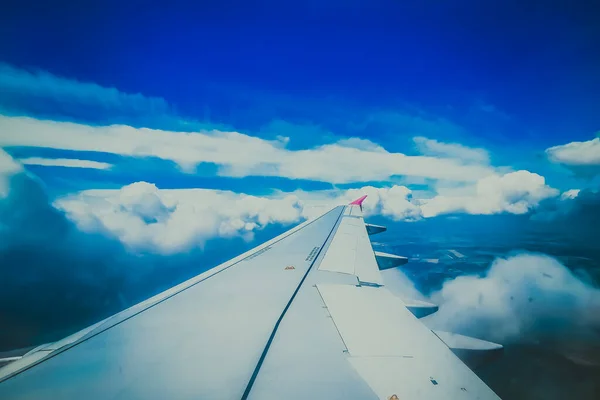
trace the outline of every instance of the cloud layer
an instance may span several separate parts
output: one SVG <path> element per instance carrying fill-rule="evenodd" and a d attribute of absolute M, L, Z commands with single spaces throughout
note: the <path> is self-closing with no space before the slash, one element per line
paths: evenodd
<path fill-rule="evenodd" d="M 96 223 L 96 218 L 111 222 L 113 231 L 91 229 L 84 233 L 63 212 L 52 205 L 40 181 L 26 172 L 7 154 L 0 149 L 0 180 L 3 190 L 0 200 L 0 324 L 0 351 L 54 341 L 201 272 L 247 249 L 251 246 L 240 239 L 219 240 L 218 234 L 230 238 L 256 228 L 248 225 L 238 226 L 239 219 L 221 214 L 214 218 L 230 222 L 217 225 L 216 236 L 204 243 L 207 254 L 196 247 L 186 248 L 184 252 L 167 256 L 145 252 L 131 252 L 120 242 L 134 235 L 138 242 L 148 239 L 143 248 L 152 245 L 153 225 L 162 223 L 172 211 L 173 204 L 156 197 L 151 185 L 138 184 L 114 193 L 120 202 L 114 209 L 100 203 L 110 201 L 110 198 L 95 198 L 99 208 L 88 215 L 82 210 L 82 222 Z M 207 226 L 206 220 L 214 210 L 205 209 L 201 212 L 180 212 L 170 219 L 178 228 L 168 227 L 162 231 L 176 236 L 179 229 L 193 239 L 194 229 L 199 231 Z M 261 201 L 246 201 L 245 209 L 256 223 L 270 224 L 270 218 L 286 219 L 286 216 L 263 215 Z M 166 238 L 160 245 L 181 245 L 176 238 Z M 80 207 L 93 207 L 92 203 L 79 202 Z M 183 205 L 189 211 L 195 204 L 188 202 Z M 113 218 L 127 219 L 121 226 Z M 278 232 L 266 232 L 268 239 Z M 117 231 L 123 225 L 125 232 Z M 177 215 L 190 217 L 181 219 Z"/>
<path fill-rule="evenodd" d="M 473 148 L 456 143 L 446 143 L 420 136 L 418 137 L 414 137 L 413 140 L 421 153 L 426 155 L 447 157 L 460 159 L 466 162 L 472 162 L 485 164 L 489 162 L 489 154 L 485 149 Z"/>
<path fill-rule="evenodd" d="M 121 302 L 118 294 L 122 289 L 123 271 L 127 271 L 127 265 L 121 263 L 128 258 L 119 242 L 99 235 L 82 235 L 64 215 L 49 204 L 46 194 L 37 180 L 24 172 L 8 155 L 0 150 L 0 181 L 3 185 L 3 194 L 0 198 L 0 306 L 0 324 L 4 329 L 0 330 L 0 350 L 21 347 L 54 339 L 72 329 L 83 326 L 108 309 L 117 310 Z M 136 260 L 128 260 L 134 267 Z"/>
<path fill-rule="evenodd" d="M 454 191 L 453 195 L 439 195 L 424 201 L 421 207 L 424 217 L 430 217 L 442 214 L 455 213 L 482 214 L 493 214 L 505 212 L 516 214 L 524 214 L 539 204 L 542 200 L 559 195 L 557 190 L 546 185 L 544 177 L 528 171 L 522 170 L 501 175 L 492 175 L 481 179 L 473 186 L 465 187 Z"/>
<path fill-rule="evenodd" d="M 117 238 L 132 250 L 172 254 L 203 246 L 206 241 L 216 237 L 227 238 L 239 236 L 248 240 L 252 239 L 254 231 L 261 229 L 270 224 L 289 224 L 305 218 L 299 199 L 293 195 L 277 198 L 257 197 L 225 191 L 203 189 L 159 190 L 155 185 L 144 182 L 138 182 L 116 190 L 90 190 L 60 198 L 55 202 L 55 206 L 64 212 L 84 232 L 101 232 Z"/>
<path fill-rule="evenodd" d="M 0 199 L 7 196 L 9 191 L 10 183 L 10 178 L 15 174 L 22 171 L 22 166 L 18 163 L 9 155 L 0 148 Z"/>
<path fill-rule="evenodd" d="M 411 189 L 398 185 L 380 188 L 366 186 L 359 189 L 315 191 L 311 192 L 298 191 L 290 193 L 278 192 L 261 197 L 232 192 L 206 189 L 160 189 L 150 183 L 138 182 L 116 190 L 89 190 L 65 196 L 56 200 L 54 205 L 61 210 L 85 232 L 100 232 L 116 238 L 133 250 L 171 254 L 202 246 L 209 239 L 215 237 L 240 237 L 251 239 L 254 232 L 270 224 L 280 224 L 287 225 L 318 216 L 336 205 L 345 204 L 365 194 L 369 196 L 364 205 L 365 216 L 381 215 L 396 221 L 413 221 L 449 213 L 488 214 L 504 213 L 523 214 L 536 207 L 541 200 L 556 195 L 557 191 L 546 186 L 540 176 L 530 176 L 524 170 L 500 177 L 488 178 L 477 184 L 475 193 L 471 195 L 439 196 L 423 200 L 413 200 Z"/>
<path fill-rule="evenodd" d="M 441 290 L 432 295 L 432 300 L 441 306 L 439 311 L 428 319 L 428 324 L 435 328 L 453 331 L 497 341 L 506 344 L 526 340 L 555 339 L 565 334 L 574 335 L 573 340 L 585 337 L 598 337 L 594 330 L 600 328 L 600 290 L 583 281 L 558 261 L 551 257 L 539 254 L 519 254 L 511 257 L 496 259 L 485 276 L 462 276 L 446 282 Z"/>
<path fill-rule="evenodd" d="M 113 166 L 108 163 L 86 160 L 75 159 L 57 158 L 51 158 L 32 157 L 28 158 L 19 159 L 19 163 L 26 165 L 53 166 L 71 168 L 84 168 L 97 169 L 104 170 L 109 169 Z"/>
<path fill-rule="evenodd" d="M 187 132 L 176 132 L 119 125 L 105 126 L 91 126 L 73 123 L 38 120 L 33 118 L 0 116 L 0 146 L 18 146 L 101 152 L 133 157 L 154 157 L 175 162 L 186 172 L 193 173 L 198 165 L 205 163 L 218 165 L 218 175 L 232 177 L 259 176 L 272 176 L 338 183 L 374 181 L 385 181 L 396 175 L 422 177 L 455 181 L 475 181 L 494 173 L 494 169 L 486 165 L 466 164 L 455 158 L 439 158 L 427 156 L 410 156 L 400 153 L 392 153 L 368 141 L 356 139 L 347 139 L 331 144 L 295 151 L 286 149 L 287 138 L 281 136 L 276 140 L 267 140 L 236 132 L 211 131 Z"/>
<path fill-rule="evenodd" d="M 53 326 L 69 329 L 81 326 L 104 313 L 113 312 L 148 294 L 148 278 L 164 283 L 182 276 L 183 271 L 198 273 L 197 251 L 217 237 L 249 239 L 271 226 L 292 224 L 319 214 L 334 205 L 347 203 L 365 193 L 370 196 L 365 204 L 365 215 L 382 215 L 399 220 L 414 220 L 428 216 L 423 211 L 424 205 L 413 199 L 411 191 L 403 186 L 376 188 L 371 186 L 343 191 L 275 193 L 265 198 L 224 191 L 197 189 L 164 190 L 142 181 L 116 190 L 91 190 L 73 194 L 57 199 L 52 207 L 38 181 L 25 173 L 20 165 L 0 150 L 0 175 L 5 181 L 4 195 L 0 200 L 0 281 L 8 284 L 9 289 L 0 293 L 0 304 L 12 304 L 19 298 L 19 307 L 2 308 L 0 313 L 12 330 L 0 336 L 0 343 L 26 344 Z M 519 293 L 519 307 L 528 307 L 529 299 L 523 304 L 523 295 L 540 294 L 542 301 L 533 304 L 557 303 L 569 306 L 569 313 L 586 319 L 590 316 L 576 314 L 587 297 L 596 298 L 596 294 L 555 261 L 537 257 L 530 258 L 518 257 L 497 261 L 486 278 L 466 277 L 446 284 L 435 300 L 448 306 L 438 314 L 452 327 L 472 334 L 470 321 L 481 321 L 476 327 L 486 327 L 484 315 L 493 315 L 493 322 L 505 327 L 497 333 L 508 340 L 528 328 L 529 320 L 511 320 L 521 308 L 512 308 L 510 297 Z M 548 190 L 536 176 L 529 180 L 518 175 L 489 185 L 494 188 L 501 186 L 501 197 L 516 204 L 523 201 L 537 202 Z M 553 323 L 566 314 L 525 309 L 524 316 L 531 312 L 542 321 Z M 590 196 L 583 192 L 574 198 L 561 201 L 580 202 L 589 210 Z M 505 212 L 521 212 L 520 206 L 496 208 Z M 227 242 L 228 254 L 236 251 L 231 242 Z M 22 293 L 25 287 L 34 288 L 29 296 Z M 470 314 L 480 301 L 483 309 Z M 474 293 L 483 293 L 484 298 L 474 297 Z M 206 267 L 216 264 L 205 260 Z M 521 182 L 533 184 L 534 190 Z M 194 259 L 181 258 L 185 253 Z M 59 317 L 68 314 L 72 320 Z M 151 278 L 142 276 L 154 273 Z"/>
<path fill-rule="evenodd" d="M 188 251 L 193 248 L 201 248 L 207 240 L 217 237 L 223 238 L 240 237 L 249 240 L 253 238 L 253 234 L 269 225 L 288 225 L 318 216 L 335 206 L 348 203 L 364 194 L 370 196 L 364 206 L 365 216 L 380 215 L 396 220 L 413 221 L 422 218 L 420 207 L 411 202 L 411 191 L 402 185 L 385 188 L 366 187 L 344 191 L 322 191 L 308 192 L 298 191 L 291 193 L 276 192 L 269 196 L 260 197 L 227 191 L 204 189 L 160 189 L 148 182 L 139 182 L 114 190 L 88 190 L 62 197 L 54 201 L 54 206 L 60 210 L 84 232 L 100 233 L 117 239 L 134 251 L 154 252 L 162 254 L 171 254 Z"/>
<path fill-rule="evenodd" d="M 572 166 L 600 166 L 600 138 L 596 138 L 591 140 L 583 142 L 571 142 L 567 144 L 551 147 L 546 150 L 546 153 L 551 161 Z"/>

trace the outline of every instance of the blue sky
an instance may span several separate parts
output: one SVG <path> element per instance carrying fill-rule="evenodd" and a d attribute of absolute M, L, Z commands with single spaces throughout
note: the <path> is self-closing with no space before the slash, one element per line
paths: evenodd
<path fill-rule="evenodd" d="M 198 109 L 209 108 L 215 120 L 228 119 L 228 111 L 258 103 L 265 97 L 340 98 L 357 107 L 395 107 L 406 103 L 426 106 L 432 111 L 455 108 L 458 114 L 478 103 L 487 104 L 522 120 L 529 130 L 539 130 L 552 137 L 574 130 L 572 124 L 577 121 L 582 133 L 570 133 L 580 138 L 597 128 L 591 120 L 598 99 L 597 54 L 598 29 L 591 6 L 574 7 L 569 2 L 556 2 L 552 6 L 511 2 L 481 4 L 474 1 L 459 1 L 436 7 L 398 2 L 307 2 L 303 5 L 268 1 L 246 2 L 201 2 L 191 8 L 186 4 L 169 1 L 169 7 L 149 6 L 143 2 L 105 2 L 95 8 L 72 1 L 32 8 L 24 3 L 7 7 L 3 17 L 2 53 L 6 61 L 22 66 L 38 67 L 60 75 L 119 89 L 126 92 L 166 98 L 184 113 L 198 115 Z"/>
<path fill-rule="evenodd" d="M 417 136 L 489 150 L 492 164 L 541 173 L 552 186 L 565 190 L 590 186 L 589 181 L 574 179 L 569 171 L 548 162 L 544 152 L 547 147 L 594 139 L 599 123 L 595 105 L 600 103 L 599 52 L 600 33 L 588 6 L 572 7 L 568 2 L 522 7 L 519 2 L 488 3 L 461 1 L 438 7 L 394 2 L 335 2 L 294 4 L 261 1 L 250 4 L 243 2 L 203 2 L 193 6 L 170 2 L 168 7 L 132 2 L 108 2 L 92 7 L 71 2 L 35 7 L 13 4 L 3 13 L 0 44 L 0 61 L 5 63 L 2 80 L 14 86 L 0 97 L 0 105 L 6 115 L 21 115 L 99 125 L 118 123 L 176 131 L 209 128 L 232 130 L 263 138 L 288 137 L 287 149 L 305 149 L 351 137 L 368 139 L 390 151 L 416 155 L 412 138 Z M 154 172 L 148 160 L 118 160 L 118 173 L 78 170 L 83 188 L 129 183 L 143 179 L 147 168 Z M 198 180 L 175 173 L 153 179 L 161 186 L 220 186 L 211 180 L 211 166 L 202 166 Z M 62 157 L 62 151 L 33 148 L 8 150 L 20 156 Z M 275 188 L 323 188 L 323 184 L 282 182 L 281 178 L 262 182 Z M 56 181 L 62 173 L 73 183 L 72 171 L 32 167 L 40 176 Z M 225 179 L 221 188 L 252 191 L 258 186 L 252 178 L 246 184 Z M 109 154 L 85 154 L 91 160 L 115 160 Z M 46 92 L 40 94 L 40 76 L 46 76 Z M 14 73 L 32 73 L 15 84 Z"/>
<path fill-rule="evenodd" d="M 407 268 L 421 278 L 416 285 L 440 305 L 441 328 L 514 344 L 582 335 L 597 345 L 599 284 L 600 168 L 600 8 L 592 1 L 533 2 L 456 0 L 451 2 L 353 1 L 251 1 L 153 2 L 108 0 L 100 2 L 4 2 L 0 18 L 0 327 L 0 351 L 58 339 L 232 257 L 337 204 L 346 203 L 366 193 L 365 216 L 370 222 L 388 225 L 388 234 L 376 239 L 401 255 L 433 254 L 446 246 L 463 246 L 498 256 L 488 264 L 451 267 L 412 260 Z M 553 391 L 554 396 L 588 390 L 579 377 L 564 387 L 538 359 L 516 360 L 510 355 L 493 389 L 511 387 L 507 399 L 535 390 Z M 557 306 L 568 316 L 562 330 L 554 331 Z M 546 377 L 531 383 L 531 369 Z M 560 277 L 550 283 L 539 275 Z M 551 255 L 521 253 L 523 249 Z M 525 365 L 519 376 L 514 365 Z M 565 307 L 564 298 L 577 300 Z M 534 295 L 540 302 L 524 301 Z"/>
<path fill-rule="evenodd" d="M 365 214 L 402 230 L 406 222 L 452 227 L 455 217 L 477 232 L 504 218 L 508 227 L 502 235 L 530 220 L 543 224 L 539 238 L 565 228 L 583 243 L 593 237 L 600 210 L 598 190 L 600 166 L 600 52 L 600 31 L 593 2 L 544 3 L 456 1 L 435 6 L 421 2 L 377 1 L 316 2 L 234 1 L 148 3 L 139 1 L 89 3 L 62 1 L 34 6 L 21 2 L 4 5 L 0 18 L 0 228 L 0 255 L 20 267 L 23 247 L 48 248 L 48 243 L 68 243 L 47 257 L 53 264 L 85 265 L 73 278 L 69 269 L 56 274 L 97 288 L 90 278 L 131 289 L 141 273 L 126 274 L 112 266 L 151 264 L 145 272 L 153 283 L 188 276 L 195 271 L 189 257 L 202 253 L 207 267 L 223 257 L 203 250 L 227 248 L 229 254 L 332 206 L 369 193 Z M 50 278 L 42 262 L 24 277 L 2 270 L 15 287 Z M 179 272 L 150 275 L 164 265 L 178 265 Z M 68 247 L 90 249 L 84 254 L 68 254 Z M 108 255 L 105 261 L 96 263 L 97 254 Z"/>
<path fill-rule="evenodd" d="M 592 3 L 555 2 L 551 6 L 533 3 L 457 1 L 437 6 L 387 1 L 363 2 L 215 2 L 158 4 L 107 2 L 92 6 L 69 1 L 32 7 L 24 3 L 8 5 L 0 20 L 0 148 L 40 179 L 53 202 L 85 190 L 116 189 L 147 181 L 162 190 L 195 188 L 280 198 L 292 194 L 300 203 L 349 196 L 354 189 L 373 192 L 372 212 L 398 220 L 417 220 L 450 214 L 527 214 L 549 199 L 573 199 L 580 190 L 595 190 L 599 184 L 600 150 L 598 105 L 600 101 L 600 35 Z"/>
<path fill-rule="evenodd" d="M 0 142 L 8 166 L 16 163 L 39 180 L 52 203 L 87 231 L 108 231 L 130 246 L 153 229 L 147 224 L 134 233 L 132 226 L 111 225 L 110 218 L 122 212 L 131 196 L 165 210 L 164 229 L 176 229 L 173 216 L 188 203 L 216 201 L 216 196 L 256 196 L 259 201 L 282 201 L 280 210 L 271 210 L 250 232 L 273 222 L 288 223 L 312 216 L 316 210 L 365 192 L 371 194 L 368 212 L 398 221 L 415 221 L 447 215 L 541 214 L 549 201 L 566 207 L 581 190 L 595 192 L 600 178 L 600 118 L 595 110 L 600 101 L 599 55 L 600 30 L 594 22 L 592 6 L 563 4 L 523 6 L 516 2 L 488 3 L 460 1 L 438 7 L 396 2 L 312 2 L 297 4 L 261 1 L 250 4 L 243 2 L 201 2 L 192 7 L 172 1 L 167 8 L 135 2 L 83 6 L 74 1 L 36 7 L 13 3 L 3 15 L 0 39 Z M 256 224 L 260 211 L 234 203 L 236 233 L 243 236 L 245 223 Z M 116 207 L 99 215 L 99 196 Z M 193 229 L 182 243 L 194 247 Z M 147 220 L 132 209 L 148 205 L 130 205 L 133 217 Z M 220 238 L 222 228 L 215 228 L 209 231 Z M 96 225 L 85 222 L 92 214 Z M 220 223 L 232 223 L 231 215 Z"/>

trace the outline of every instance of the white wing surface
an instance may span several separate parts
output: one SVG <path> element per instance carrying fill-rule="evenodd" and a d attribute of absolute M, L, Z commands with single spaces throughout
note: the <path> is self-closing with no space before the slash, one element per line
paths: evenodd
<path fill-rule="evenodd" d="M 56 343 L 40 346 L 19 360 L 0 368 L 0 399 L 387 399 L 494 399 L 498 398 L 449 348 L 436 334 L 422 325 L 401 300 L 386 289 L 368 235 L 386 229 L 368 230 L 362 218 L 361 198 L 347 206 L 338 206 L 315 220 L 308 221 L 256 248 L 152 298 Z"/>

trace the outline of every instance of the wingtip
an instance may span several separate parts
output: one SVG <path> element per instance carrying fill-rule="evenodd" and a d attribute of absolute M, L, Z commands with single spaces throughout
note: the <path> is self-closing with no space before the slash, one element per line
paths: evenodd
<path fill-rule="evenodd" d="M 363 195 L 363 196 L 351 202 L 350 205 L 357 205 L 362 206 L 363 201 L 367 198 L 367 195 Z"/>

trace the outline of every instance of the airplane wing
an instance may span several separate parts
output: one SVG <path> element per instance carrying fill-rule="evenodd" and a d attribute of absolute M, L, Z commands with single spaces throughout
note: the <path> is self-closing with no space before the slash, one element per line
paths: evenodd
<path fill-rule="evenodd" d="M 407 262 L 403 257 L 374 252 L 368 235 L 383 231 L 384 227 L 365 224 L 362 214 L 363 197 L 346 206 L 338 206 L 318 218 L 305 222 L 283 234 L 227 262 L 58 342 L 40 346 L 0 369 L 0 399 L 7 399 L 393 399 L 495 399 L 499 398 L 456 355 L 450 347 L 469 352 L 477 347 L 490 350 L 500 348 L 491 343 L 442 332 L 434 333 L 416 318 L 438 309 L 425 302 L 408 303 L 393 295 L 385 286 L 380 271 Z"/>

